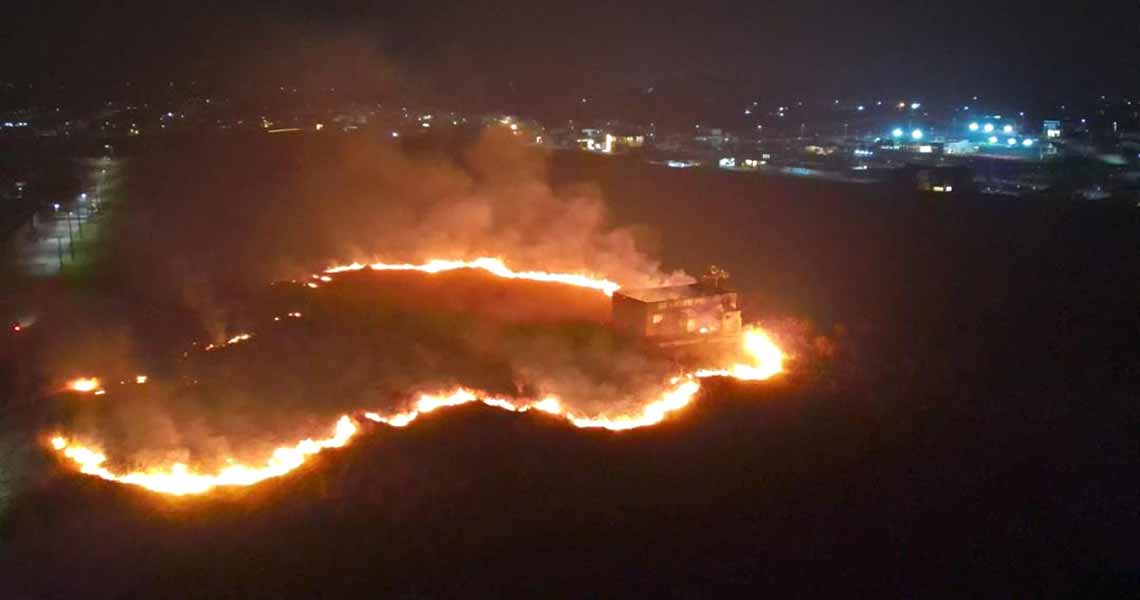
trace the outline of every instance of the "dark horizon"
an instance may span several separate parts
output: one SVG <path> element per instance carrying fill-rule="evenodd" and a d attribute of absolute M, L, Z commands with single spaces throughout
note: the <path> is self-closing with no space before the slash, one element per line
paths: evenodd
<path fill-rule="evenodd" d="M 209 92 L 225 94 L 278 84 L 329 86 L 368 96 L 396 92 L 473 110 L 530 106 L 553 112 L 571 107 L 575 98 L 688 85 L 728 99 L 813 97 L 864 98 L 989 96 L 1012 102 L 1064 102 L 1087 96 L 1140 94 L 1140 46 L 1135 37 L 1136 5 L 1046 6 L 1024 2 L 998 9 L 980 2 L 933 6 L 906 5 L 838 6 L 820 2 L 740 6 L 718 3 L 690 7 L 678 2 L 554 7 L 512 0 L 483 5 L 381 7 L 358 1 L 312 6 L 297 2 L 276 4 L 238 0 L 223 6 L 168 6 L 137 2 L 115 7 L 26 4 L 9 11 L 3 82 L 65 92 L 70 97 L 96 96 L 133 87 L 154 93 L 171 85 L 188 90 L 192 82 Z"/>

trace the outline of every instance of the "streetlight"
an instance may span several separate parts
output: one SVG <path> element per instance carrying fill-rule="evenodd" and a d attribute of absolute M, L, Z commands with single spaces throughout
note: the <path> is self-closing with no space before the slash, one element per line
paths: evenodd
<path fill-rule="evenodd" d="M 902 137 L 903 133 L 904 133 L 902 129 L 900 128 L 896 128 L 892 130 L 892 136 L 896 138 Z"/>
<path fill-rule="evenodd" d="M 975 122 L 971 122 L 968 127 L 970 131 L 975 132 L 979 130 L 979 124 Z"/>
<path fill-rule="evenodd" d="M 923 133 L 921 129 L 914 129 L 911 133 L 911 137 L 916 140 L 918 140 L 922 139 L 923 135 Z"/>
<path fill-rule="evenodd" d="M 74 239 L 72 231 L 71 219 L 72 211 L 67 211 L 66 215 L 66 219 L 68 228 L 69 240 L 69 253 L 70 257 L 74 262 Z"/>

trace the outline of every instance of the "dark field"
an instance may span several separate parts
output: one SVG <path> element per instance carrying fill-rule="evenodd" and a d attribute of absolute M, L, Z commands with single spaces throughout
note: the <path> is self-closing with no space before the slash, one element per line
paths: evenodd
<path fill-rule="evenodd" d="M 1140 407 L 1140 212 L 1087 204 L 1045 204 L 986 197 L 934 199 L 880 187 L 666 169 L 626 161 L 556 154 L 546 175 L 556 188 L 594 181 L 618 223 L 632 225 L 639 245 L 671 268 L 699 272 L 710 262 L 727 268 L 749 299 L 744 318 L 782 324 L 799 353 L 786 378 L 764 383 L 708 382 L 697 404 L 659 427 L 620 434 L 576 430 L 550 419 L 468 407 L 424 419 L 405 431 L 381 428 L 342 450 L 325 453 L 289 477 L 204 498 L 173 500 L 67 473 L 34 452 L 28 482 L 11 501 L 0 535 L 0 589 L 10 598 L 605 596 L 734 596 L 767 592 L 838 596 L 1126 596 L 1140 590 L 1140 555 L 1136 552 Z M 93 277 L 91 294 L 114 296 L 115 321 L 146 342 L 206 335 L 216 320 L 202 307 L 249 305 L 250 289 L 305 265 L 310 271 L 367 243 L 367 234 L 403 217 L 352 218 L 369 166 L 341 160 L 347 150 L 324 140 L 305 146 L 294 138 L 227 150 L 186 147 L 147 160 L 130 203 L 167 185 L 177 202 L 146 232 L 160 258 L 133 260 L 139 231 L 126 224 L 117 262 Z M 423 195 L 461 184 L 425 176 Z M 497 170 L 475 165 L 479 180 L 495 180 Z M 191 325 L 166 326 L 162 314 L 177 315 Z M 250 157 L 244 168 L 227 167 L 239 153 Z M 393 178 L 386 189 L 403 190 L 405 179 Z M 834 350 L 816 352 L 818 337 Z"/>

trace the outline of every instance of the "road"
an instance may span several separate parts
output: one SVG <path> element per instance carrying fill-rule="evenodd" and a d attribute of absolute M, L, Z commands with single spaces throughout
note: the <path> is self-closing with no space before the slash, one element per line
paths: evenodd
<path fill-rule="evenodd" d="M 85 191 L 75 198 L 63 199 L 37 214 L 15 234 L 16 252 L 18 268 L 24 273 L 35 276 L 55 276 L 66 266 L 83 260 L 84 243 L 98 237 L 102 211 L 101 201 L 105 199 L 119 166 L 118 162 L 110 159 L 101 159 L 93 163 Z"/>

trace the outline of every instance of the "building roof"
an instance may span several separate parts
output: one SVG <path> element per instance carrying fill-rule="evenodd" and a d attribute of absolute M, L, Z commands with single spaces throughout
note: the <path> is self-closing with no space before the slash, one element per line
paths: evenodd
<path fill-rule="evenodd" d="M 714 296 L 726 293 L 735 292 L 735 290 L 725 286 L 713 287 L 699 283 L 653 288 L 633 289 L 621 289 L 614 294 L 642 302 L 651 303 L 692 298 L 706 296 Z"/>

